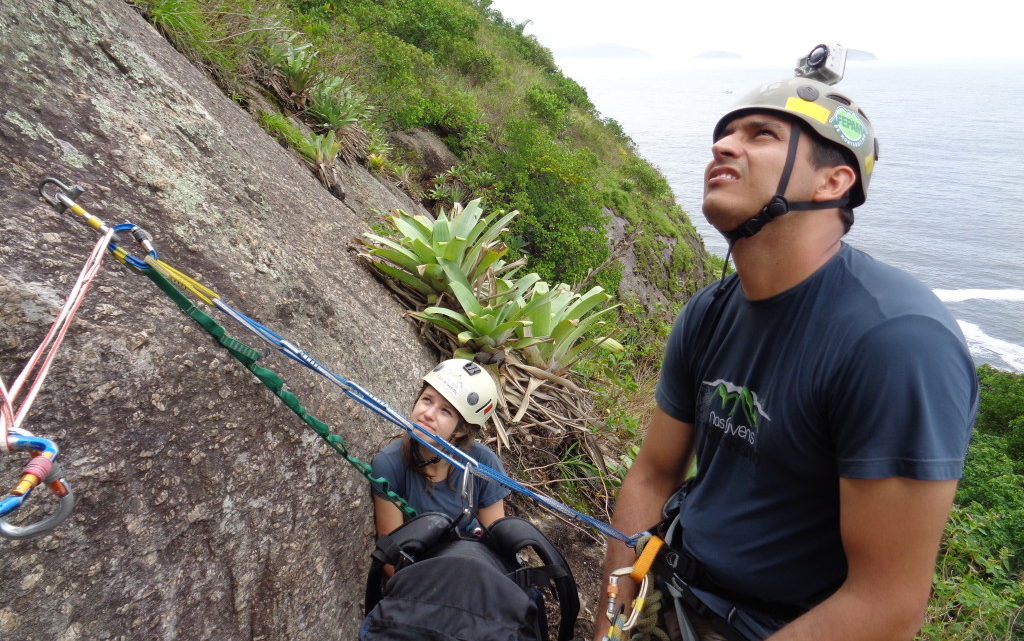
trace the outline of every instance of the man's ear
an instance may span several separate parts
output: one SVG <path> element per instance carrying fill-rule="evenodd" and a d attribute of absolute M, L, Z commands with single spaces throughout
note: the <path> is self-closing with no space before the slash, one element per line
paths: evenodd
<path fill-rule="evenodd" d="M 818 202 L 833 200 L 843 197 L 853 186 L 858 178 L 851 167 L 844 165 L 840 165 L 821 169 L 821 180 L 812 198 L 813 201 Z"/>

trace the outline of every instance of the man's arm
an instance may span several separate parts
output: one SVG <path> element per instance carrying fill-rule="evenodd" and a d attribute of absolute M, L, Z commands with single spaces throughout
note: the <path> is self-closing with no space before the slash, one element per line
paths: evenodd
<path fill-rule="evenodd" d="M 662 507 L 671 494 L 682 482 L 689 466 L 693 445 L 693 426 L 673 418 L 657 407 L 640 450 L 619 491 L 611 524 L 618 530 L 628 535 L 642 531 L 660 521 Z M 611 571 L 618 568 L 632 565 L 636 558 L 635 552 L 617 540 L 609 539 L 600 593 L 598 598 L 594 637 L 598 641 L 607 631 L 608 623 L 604 613 L 604 586 Z M 627 591 L 620 594 L 622 598 L 631 598 Z"/>
<path fill-rule="evenodd" d="M 770 637 L 770 641 L 904 641 L 913 639 L 921 626 L 931 587 L 935 561 L 941 537 L 956 489 L 956 481 L 922 481 L 899 477 L 878 479 L 840 479 L 840 523 L 842 540 L 848 563 L 848 578 L 832 596 Z"/>

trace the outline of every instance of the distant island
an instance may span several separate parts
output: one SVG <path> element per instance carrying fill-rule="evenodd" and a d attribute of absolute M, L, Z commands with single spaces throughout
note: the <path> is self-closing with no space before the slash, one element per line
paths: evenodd
<path fill-rule="evenodd" d="M 743 57 L 735 53 L 724 51 L 708 51 L 696 55 L 695 58 L 700 59 L 739 59 Z"/>
<path fill-rule="evenodd" d="M 562 57 L 589 58 L 649 58 L 653 56 L 650 53 L 641 49 L 633 48 L 611 43 L 603 43 L 567 49 L 560 49 L 555 52 Z"/>
<path fill-rule="evenodd" d="M 694 56 L 697 59 L 725 59 L 734 60 L 744 58 L 740 55 L 732 52 L 716 50 L 704 52 Z M 847 61 L 868 61 L 879 59 L 872 53 L 867 51 L 856 49 L 847 49 Z"/>
<path fill-rule="evenodd" d="M 878 59 L 873 53 L 866 51 L 855 49 L 849 49 L 847 52 L 847 61 L 863 61 L 876 60 Z"/>

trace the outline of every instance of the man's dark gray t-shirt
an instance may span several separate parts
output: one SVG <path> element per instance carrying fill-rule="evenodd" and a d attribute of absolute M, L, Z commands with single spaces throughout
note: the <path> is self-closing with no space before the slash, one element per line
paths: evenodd
<path fill-rule="evenodd" d="M 928 288 L 910 276 L 844 244 L 838 253 L 804 282 L 770 299 L 748 301 L 735 274 L 724 282 L 722 295 L 715 298 L 716 283 L 695 295 L 678 319 L 669 340 L 657 394 L 658 405 L 672 417 L 695 426 L 699 479 L 681 499 L 680 519 L 685 531 L 683 546 L 705 564 L 713 579 L 725 588 L 767 600 L 809 607 L 833 593 L 846 577 L 846 562 L 839 534 L 838 478 L 870 479 L 898 476 L 924 480 L 959 479 L 978 398 L 975 369 L 956 321 Z"/>

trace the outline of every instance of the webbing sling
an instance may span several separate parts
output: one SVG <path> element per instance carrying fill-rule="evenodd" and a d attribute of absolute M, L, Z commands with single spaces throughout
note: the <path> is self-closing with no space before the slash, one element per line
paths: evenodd
<path fill-rule="evenodd" d="M 405 500 L 391 489 L 389 481 L 382 477 L 374 477 L 370 466 L 349 453 L 343 438 L 331 432 L 330 426 L 310 414 L 294 394 L 284 388 L 284 381 L 275 371 L 257 364 L 261 354 L 249 345 L 232 337 L 210 316 L 198 308 L 156 269 L 138 270 L 148 277 L 188 316 L 211 335 L 214 339 L 280 399 L 335 451 L 341 455 L 371 483 L 378 487 L 388 500 L 393 502 L 406 514 L 413 516 L 417 513 Z"/>

